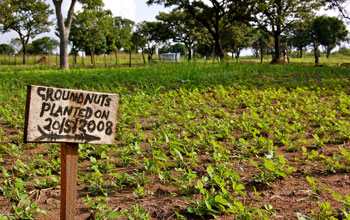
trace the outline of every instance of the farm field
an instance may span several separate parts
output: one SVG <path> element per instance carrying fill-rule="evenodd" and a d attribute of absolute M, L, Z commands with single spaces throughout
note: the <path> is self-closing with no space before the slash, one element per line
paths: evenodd
<path fill-rule="evenodd" d="M 26 85 L 31 84 L 120 94 L 120 101 L 116 140 L 113 145 L 101 145 L 79 144 L 77 219 L 300 219 L 350 219 L 350 69 L 345 67 L 278 65 L 253 65 L 234 63 L 180 63 L 128 68 L 75 68 L 65 71 L 38 66 L 0 67 L 0 219 L 59 219 L 60 167 L 60 148 L 58 144 L 24 144 L 22 140 L 23 135 Z"/>

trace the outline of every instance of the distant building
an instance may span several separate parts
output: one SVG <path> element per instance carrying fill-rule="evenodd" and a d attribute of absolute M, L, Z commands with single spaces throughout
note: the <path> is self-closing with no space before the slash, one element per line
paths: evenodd
<path fill-rule="evenodd" d="M 162 53 L 161 56 L 161 62 L 179 62 L 180 60 L 180 53 Z"/>

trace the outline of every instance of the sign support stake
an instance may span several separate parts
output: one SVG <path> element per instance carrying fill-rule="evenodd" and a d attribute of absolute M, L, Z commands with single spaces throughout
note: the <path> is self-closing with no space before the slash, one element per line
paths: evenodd
<path fill-rule="evenodd" d="M 76 206 L 77 186 L 77 182 L 78 160 L 78 143 L 62 143 L 61 146 L 61 203 L 60 216 L 60 220 L 74 220 L 76 215 Z"/>

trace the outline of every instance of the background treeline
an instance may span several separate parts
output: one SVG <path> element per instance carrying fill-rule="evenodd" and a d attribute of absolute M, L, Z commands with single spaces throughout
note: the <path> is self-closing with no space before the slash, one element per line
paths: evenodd
<path fill-rule="evenodd" d="M 237 1 L 213 0 L 208 3 L 198 0 L 194 1 L 182 0 L 173 1 L 163 0 L 148 0 L 147 4 L 160 4 L 173 9 L 168 13 L 160 12 L 155 22 L 144 21 L 139 23 L 118 16 L 114 16 L 110 10 L 104 10 L 102 1 L 82 1 L 82 10 L 68 15 L 65 25 L 66 34 L 62 34 L 62 26 L 59 21 L 56 26 L 56 33 L 60 41 L 47 37 L 40 38 L 28 43 L 38 35 L 49 31 L 55 22 L 49 20 L 49 16 L 54 12 L 44 0 L 21 1 L 17 0 L 0 0 L 0 21 L 2 33 L 12 30 L 17 32 L 20 37 L 11 40 L 9 44 L 0 44 L 0 54 L 12 55 L 23 54 L 23 64 L 26 64 L 26 54 L 43 55 L 50 55 L 60 47 L 62 53 L 62 48 L 66 43 L 70 44 L 70 53 L 73 57 L 72 62 L 76 64 L 79 56 L 89 56 L 89 63 L 96 64 L 96 56 L 114 56 L 114 61 L 117 66 L 120 53 L 128 53 L 130 65 L 133 53 L 140 54 L 145 65 L 155 59 L 162 59 L 154 55 L 169 52 L 180 53 L 190 60 L 194 57 L 202 58 L 216 57 L 219 61 L 228 56 L 238 60 L 243 49 L 252 49 L 255 57 L 260 58 L 262 63 L 264 57 L 271 56 L 274 63 L 289 62 L 289 56 L 302 58 L 306 52 L 312 53 L 315 63 L 319 64 L 319 57 L 323 54 L 328 58 L 337 46 L 348 41 L 348 32 L 343 20 L 336 17 L 317 16 L 316 11 L 321 10 L 337 9 L 344 19 L 348 19 L 347 12 L 343 6 L 347 4 L 346 0 L 307 1 L 295 0 Z M 349 55 L 349 49 L 342 45 L 338 52 L 345 55 Z"/>

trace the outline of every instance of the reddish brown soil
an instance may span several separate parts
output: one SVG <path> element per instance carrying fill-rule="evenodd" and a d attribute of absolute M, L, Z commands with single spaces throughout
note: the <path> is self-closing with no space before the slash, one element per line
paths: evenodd
<path fill-rule="evenodd" d="M 301 152 L 289 152 L 283 147 L 278 150 L 287 158 L 289 164 L 297 168 L 297 171 L 283 179 L 278 180 L 267 186 L 263 186 L 251 182 L 251 176 L 257 172 L 255 168 L 247 161 L 241 162 L 233 161 L 237 167 L 238 172 L 241 177 L 241 182 L 245 185 L 247 196 L 240 199 L 248 207 L 250 203 L 254 207 L 263 208 L 267 203 L 276 209 L 272 218 L 291 219 L 296 219 L 296 214 L 299 213 L 310 216 L 312 209 L 318 210 L 317 202 L 330 202 L 333 209 L 340 210 L 343 208 L 341 203 L 337 201 L 331 196 L 331 192 L 327 191 L 324 186 L 328 187 L 338 194 L 343 195 L 350 192 L 350 176 L 346 173 L 326 173 L 324 169 L 316 164 L 305 164 L 295 161 L 295 157 L 301 158 Z M 107 204 L 112 210 L 123 210 L 131 207 L 138 203 L 143 208 L 150 213 L 152 219 L 177 219 L 174 210 L 190 219 L 202 219 L 197 216 L 191 215 L 185 210 L 189 203 L 185 200 L 179 191 L 174 187 L 160 183 L 158 179 L 152 176 L 149 183 L 145 184 L 145 190 L 151 192 L 151 194 L 139 199 L 135 198 L 132 186 L 128 186 L 118 192 L 109 193 Z M 60 197 L 60 186 L 42 189 L 30 189 L 30 199 L 39 204 L 40 208 L 47 211 L 48 217 L 37 216 L 37 219 L 59 219 Z M 81 181 L 78 186 L 77 207 L 76 211 L 77 213 L 76 219 L 93 219 L 92 215 L 89 211 L 87 205 L 83 203 L 82 199 L 89 193 L 86 184 Z M 4 131 L 1 135 L 5 137 L 0 143 L 3 144 L 20 142 L 19 130 L 12 128 L 7 124 L 0 121 L 0 126 Z M 323 191 L 316 197 L 310 197 L 310 185 L 306 179 L 307 175 L 319 180 L 322 184 Z M 13 213 L 12 207 L 13 202 L 9 202 L 5 196 L 0 195 L 0 214 Z M 25 154 L 29 155 L 34 154 L 43 154 L 45 159 L 47 156 L 46 149 L 43 145 L 39 145 L 35 148 L 28 146 L 24 146 Z M 207 159 L 207 155 L 199 155 L 200 163 L 196 170 L 198 176 L 205 173 L 205 166 L 209 163 Z M 5 153 L 3 156 L 4 162 L 0 165 L 10 171 L 15 161 L 11 156 Z M 326 155 L 332 155 L 333 151 L 338 149 L 338 146 L 327 146 L 323 152 Z M 88 161 L 80 161 L 79 171 L 85 171 L 90 162 Z M 227 216 L 223 215 L 217 219 L 232 219 L 232 216 Z M 133 165 L 126 168 L 130 171 L 139 169 Z M 143 148 L 148 148 L 148 143 L 142 143 Z M 120 173 L 124 173 L 125 167 L 120 169 Z M 213 219 L 209 216 L 205 216 L 204 219 Z M 349 151 L 349 145 L 344 145 Z M 257 189 L 255 193 L 253 186 Z M 141 162 L 142 157 L 139 158 Z"/>

